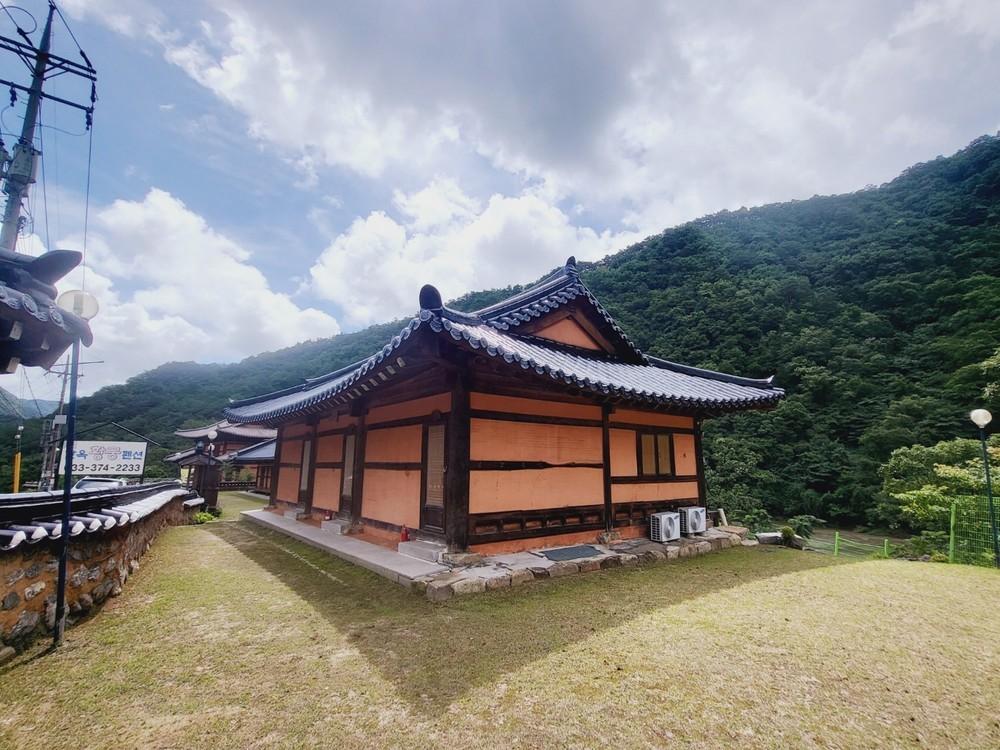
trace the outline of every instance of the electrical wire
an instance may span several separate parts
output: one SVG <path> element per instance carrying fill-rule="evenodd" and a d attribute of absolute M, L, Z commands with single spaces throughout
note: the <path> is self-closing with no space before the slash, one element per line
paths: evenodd
<path fill-rule="evenodd" d="M 46 161 L 44 157 L 45 152 L 43 135 L 42 137 L 43 129 L 39 127 L 39 149 L 42 155 L 41 160 L 43 212 L 45 231 L 45 246 L 47 251 L 52 249 L 49 226 L 47 192 L 46 167 L 45 165 Z M 39 103 L 38 118 L 39 123 L 41 123 L 41 103 Z"/>
<path fill-rule="evenodd" d="M 42 410 L 34 393 L 27 372 L 27 368 L 21 368 L 21 369 L 30 394 L 36 410 L 36 415 L 41 418 L 42 415 Z"/>
<path fill-rule="evenodd" d="M 93 153 L 93 135 L 94 127 L 92 123 L 89 131 L 87 172 L 85 198 L 84 225 L 83 240 L 83 249 L 81 290 L 86 292 L 87 251 L 88 241 L 89 219 L 91 184 Z"/>
<path fill-rule="evenodd" d="M 76 45 L 79 53 L 90 69 L 94 71 L 94 68 L 86 54 L 79 43 L 61 10 L 53 1 L 52 5 L 59 16 L 73 41 Z"/>

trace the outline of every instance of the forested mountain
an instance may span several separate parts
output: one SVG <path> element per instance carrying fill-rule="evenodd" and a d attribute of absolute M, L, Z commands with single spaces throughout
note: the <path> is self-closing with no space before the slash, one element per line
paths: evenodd
<path fill-rule="evenodd" d="M 48 415 L 54 412 L 58 405 L 57 401 L 43 400 L 36 400 L 32 398 L 19 398 L 4 388 L 0 386 L 0 417 L 23 418 L 30 419 Z"/>
<path fill-rule="evenodd" d="M 985 376 L 980 365 L 1000 344 L 1000 137 L 983 137 L 953 156 L 914 166 L 890 183 L 852 193 L 718 213 L 663 232 L 599 262 L 581 265 L 582 277 L 643 350 L 669 359 L 752 376 L 776 375 L 789 398 L 774 412 L 734 416 L 708 422 L 706 456 L 710 463 L 709 490 L 722 504 L 733 509 L 763 502 L 773 513 L 806 513 L 846 521 L 893 522 L 896 512 L 880 495 L 879 467 L 894 448 L 971 434 L 966 412 L 981 403 Z M 257 356 L 232 365 L 168 364 L 86 398 L 80 404 L 81 429 L 114 419 L 173 447 L 180 444 L 170 433 L 178 426 L 217 418 L 227 400 L 287 386 L 369 355 L 400 328 L 397 322 Z M 465 309 L 479 307 L 513 291 L 506 289 L 467 295 L 454 304 Z M 33 477 L 35 457 L 26 456 L 26 471 Z"/>

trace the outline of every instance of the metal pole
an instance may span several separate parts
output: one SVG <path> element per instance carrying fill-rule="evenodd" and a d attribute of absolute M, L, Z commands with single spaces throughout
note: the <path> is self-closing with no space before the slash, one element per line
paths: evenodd
<path fill-rule="evenodd" d="M 21 205 L 30 185 L 34 180 L 34 161 L 37 153 L 33 145 L 35 129 L 42 92 L 42 87 L 47 69 L 51 37 L 51 28 L 55 6 L 50 2 L 48 15 L 35 61 L 26 109 L 20 138 L 14 149 L 4 187 L 7 198 L 0 235 L 0 248 L 12 251 L 15 249 L 19 227 Z"/>
<path fill-rule="evenodd" d="M 883 547 L 883 551 L 884 557 L 888 558 L 889 556 L 889 541 L 886 537 L 886 539 L 884 539 Z"/>
<path fill-rule="evenodd" d="M 69 386 L 69 401 L 67 409 L 67 428 L 64 455 L 65 465 L 63 487 L 62 528 L 60 543 L 54 635 L 54 646 L 58 647 L 62 644 L 65 625 L 65 594 L 66 590 L 69 524 L 71 509 L 72 465 L 75 437 L 77 400 L 77 388 L 80 348 L 80 339 L 75 339 L 72 344 L 71 355 L 71 368 Z"/>
<path fill-rule="evenodd" d="M 956 528 L 957 502 L 952 502 L 950 512 L 949 535 L 949 540 L 948 563 L 955 563 L 956 541 Z"/>
<path fill-rule="evenodd" d="M 985 428 L 980 428 L 980 434 L 982 451 L 984 463 L 989 515 L 991 532 L 995 563 L 995 567 L 1000 568 L 1000 539 L 998 539 L 997 521 L 992 491 L 990 465 L 986 437 Z"/>
<path fill-rule="evenodd" d="M 12 491 L 15 495 L 19 492 L 20 484 L 20 477 L 22 456 L 21 449 L 21 436 L 20 428 L 15 437 L 16 448 L 13 463 L 13 472 Z"/>

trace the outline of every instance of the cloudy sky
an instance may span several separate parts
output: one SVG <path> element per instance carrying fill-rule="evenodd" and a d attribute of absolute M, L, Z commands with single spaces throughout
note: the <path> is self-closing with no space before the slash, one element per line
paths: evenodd
<path fill-rule="evenodd" d="M 954 152 L 979 135 L 999 130 L 1000 4 L 996 0 L 683 2 L 451 2 L 386 2 L 62 0 L 74 32 L 99 71 L 85 284 L 102 302 L 89 358 L 106 360 L 86 370 L 85 393 L 171 360 L 224 361 L 412 313 L 421 284 L 436 283 L 446 296 L 534 279 L 571 255 L 594 260 L 664 228 L 718 210 L 852 190 L 889 180 L 911 163 Z M 78 113 L 49 105 L 43 111 L 46 187 L 30 200 L 34 234 L 21 244 L 35 253 L 44 245 L 82 249 L 87 142 Z M 22 101 L 0 113 L 5 138 L 20 128 Z M 56 27 L 55 51 L 74 57 L 75 45 L 63 27 Z M 54 379 L 31 373 L 38 397 L 56 390 Z M 88 92 L 63 76 L 52 90 L 84 97 Z M 0 60 L 1 76 L 27 76 L 18 60 Z M 41 20 L 43 2 L 20 0 Z M 1 33 L 13 36 L 13 23 L 0 14 Z M 29 30 L 33 22 L 15 11 L 19 24 Z"/>

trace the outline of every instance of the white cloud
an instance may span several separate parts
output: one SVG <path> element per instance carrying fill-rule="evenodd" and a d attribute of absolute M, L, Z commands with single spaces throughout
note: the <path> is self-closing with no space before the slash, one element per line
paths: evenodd
<path fill-rule="evenodd" d="M 413 194 L 396 194 L 395 202 L 410 219 L 402 224 L 379 210 L 356 220 L 326 248 L 310 271 L 312 291 L 342 307 L 345 321 L 355 326 L 415 312 L 419 287 L 426 283 L 435 284 L 447 299 L 472 290 L 532 281 L 545 271 L 564 262 L 570 254 L 582 259 L 596 259 L 638 238 L 630 234 L 600 233 L 573 225 L 567 215 L 538 195 L 526 193 L 517 197 L 492 196 L 483 208 L 451 180 L 439 179 Z"/>
<path fill-rule="evenodd" d="M 107 364 L 93 370 L 86 384 L 88 392 L 108 383 L 117 382 L 168 361 L 234 361 L 254 353 L 283 347 L 306 339 L 330 336 L 339 332 L 338 321 L 320 310 L 300 307 L 287 295 L 273 291 L 265 277 L 251 262 L 250 254 L 234 241 L 210 228 L 204 219 L 167 192 L 153 188 L 141 201 L 118 200 L 93 214 L 85 287 L 98 298 L 102 310 L 92 324 L 96 340 L 87 357 L 106 360 Z M 64 289 L 80 286 L 84 277 L 80 268 L 59 285 Z M 70 249 L 79 248 L 79 238 L 70 237 L 58 245 Z"/>

